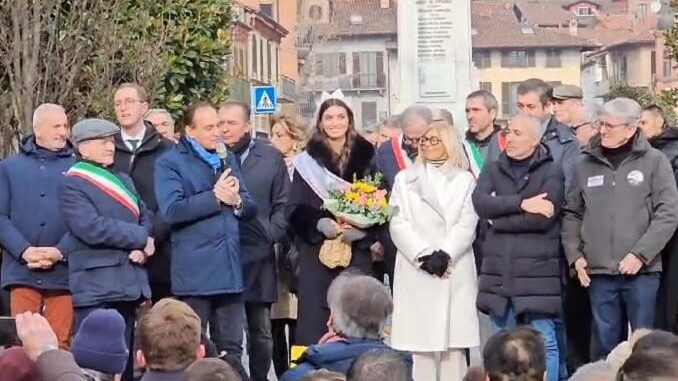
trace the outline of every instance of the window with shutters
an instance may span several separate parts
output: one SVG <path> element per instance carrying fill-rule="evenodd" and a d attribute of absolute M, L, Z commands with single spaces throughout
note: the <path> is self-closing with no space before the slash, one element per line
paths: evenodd
<path fill-rule="evenodd" d="M 672 74 L 673 62 L 670 55 L 667 51 L 664 56 L 663 63 L 663 73 L 662 73 L 664 78 L 671 78 Z"/>
<path fill-rule="evenodd" d="M 361 113 L 362 119 L 362 125 L 363 127 L 372 125 L 376 123 L 378 119 L 377 118 L 377 102 L 362 102 L 361 107 L 362 115 Z"/>
<path fill-rule="evenodd" d="M 491 63 L 491 52 L 489 51 L 473 51 L 472 56 L 473 61 L 476 68 L 480 69 L 485 68 L 489 68 L 492 66 Z"/>
<path fill-rule="evenodd" d="M 521 82 L 502 82 L 502 106 L 501 113 L 506 117 L 510 117 L 517 114 L 517 89 Z"/>
<path fill-rule="evenodd" d="M 656 64 L 657 66 L 656 59 L 656 52 L 653 50 L 652 50 L 650 55 L 651 69 L 651 75 L 654 80 L 656 76 Z"/>
<path fill-rule="evenodd" d="M 373 88 L 381 88 L 385 87 L 384 65 L 384 59 L 383 52 L 361 52 L 359 53 L 353 53 L 353 87 L 356 88 L 366 89 Z"/>
<path fill-rule="evenodd" d="M 501 66 L 507 68 L 535 67 L 534 51 L 528 50 L 513 50 L 511 51 L 506 51 L 502 52 L 501 59 Z"/>
<path fill-rule="evenodd" d="M 251 43 L 252 49 L 252 76 L 256 76 L 258 71 L 257 66 L 257 38 L 256 36 L 252 36 L 252 45 Z"/>
<path fill-rule="evenodd" d="M 482 90 L 492 93 L 492 83 L 490 82 L 480 82 L 480 86 L 479 89 Z"/>
<path fill-rule="evenodd" d="M 271 42 L 267 40 L 267 72 L 269 84 L 274 82 L 274 78 L 272 76 L 272 66 L 273 62 L 272 49 Z"/>
<path fill-rule="evenodd" d="M 259 79 L 263 79 L 264 73 L 264 45 L 263 41 L 260 41 L 259 46 L 259 59 L 261 60 L 258 66 L 259 66 Z"/>
<path fill-rule="evenodd" d="M 316 55 L 315 74 L 326 77 L 335 77 L 341 75 L 346 74 L 346 53 L 320 53 Z"/>
<path fill-rule="evenodd" d="M 557 49 L 550 49 L 546 50 L 546 58 L 545 67 L 550 68 L 560 68 L 562 64 L 561 63 L 561 51 Z"/>

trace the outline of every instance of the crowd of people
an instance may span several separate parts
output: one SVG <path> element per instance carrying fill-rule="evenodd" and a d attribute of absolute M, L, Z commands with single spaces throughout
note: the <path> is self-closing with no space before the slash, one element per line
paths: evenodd
<path fill-rule="evenodd" d="M 22 139 L 19 153 L 0 162 L 0 244 L 3 249 L 1 284 L 6 289 L 23 349 L 8 349 L 0 355 L 0 364 L 19 364 L 27 380 L 240 380 L 267 381 L 271 365 L 281 381 L 559 380 L 586 380 L 643 380 L 641 372 L 672 372 L 677 366 L 655 358 L 677 352 L 678 275 L 675 232 L 678 225 L 678 130 L 668 125 L 660 108 L 620 97 L 602 104 L 583 102 L 580 88 L 568 85 L 553 87 L 536 78 L 518 85 L 517 114 L 500 127 L 497 100 L 489 91 L 474 91 L 466 97 L 466 132 L 447 110 L 416 106 L 359 132 L 351 108 L 339 93 L 322 99 L 311 130 L 295 117 L 277 114 L 270 120 L 270 143 L 253 135 L 248 104 L 233 100 L 216 106 L 198 101 L 186 108 L 180 135 L 169 111 L 149 108 L 150 98 L 142 87 L 127 82 L 115 91 L 113 105 L 117 123 L 99 118 L 82 119 L 70 127 L 64 107 L 45 103 L 34 110 L 33 134 Z M 378 173 L 395 213 L 388 223 L 368 228 L 354 226 L 323 207 L 333 191 Z M 472 350 L 483 347 L 483 369 L 472 367 Z M 484 325 L 494 334 L 485 344 L 480 338 Z M 243 352 L 248 353 L 248 370 L 242 365 Z M 333 260 L 340 249 L 346 262 Z"/>

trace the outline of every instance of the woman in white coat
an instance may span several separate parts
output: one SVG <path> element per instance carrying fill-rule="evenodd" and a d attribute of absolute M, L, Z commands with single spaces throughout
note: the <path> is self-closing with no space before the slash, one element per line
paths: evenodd
<path fill-rule="evenodd" d="M 397 175 L 390 202 L 399 210 L 390 223 L 391 236 L 398 251 L 395 264 L 394 301 L 391 344 L 395 349 L 412 352 L 414 360 L 414 381 L 462 380 L 467 368 L 464 349 L 479 346 L 479 330 L 476 306 L 477 282 L 472 245 L 478 218 L 474 210 L 471 198 L 475 184 L 458 132 L 445 121 L 434 121 L 420 140 L 418 162 Z"/>

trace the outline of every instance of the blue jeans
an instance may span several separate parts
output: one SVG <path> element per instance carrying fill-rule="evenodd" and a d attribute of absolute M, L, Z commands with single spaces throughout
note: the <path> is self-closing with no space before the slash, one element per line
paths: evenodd
<path fill-rule="evenodd" d="M 657 292 L 659 287 L 660 273 L 651 273 L 634 276 L 610 275 L 592 275 L 589 292 L 595 327 L 600 344 L 592 357 L 592 361 L 604 358 L 621 342 L 626 339 L 621 335 L 628 322 L 624 318 L 624 310 L 633 331 L 642 328 L 652 328 L 654 323 Z"/>
<path fill-rule="evenodd" d="M 559 381 L 559 370 L 560 366 L 559 359 L 559 349 L 556 331 L 555 316 L 536 314 L 525 314 L 521 316 L 520 323 L 529 325 L 540 333 L 543 337 L 546 353 L 546 363 L 547 377 L 546 381 Z M 503 329 L 510 329 L 515 328 L 518 324 L 514 309 L 509 307 L 503 316 L 498 317 L 494 316 L 490 316 L 493 334 Z"/>
<path fill-rule="evenodd" d="M 223 295 L 184 297 L 181 299 L 190 306 L 201 319 L 203 333 L 207 333 L 207 326 L 209 322 L 210 339 L 215 345 L 218 352 L 225 352 L 227 356 L 242 365 L 243 340 L 243 332 L 245 328 L 245 316 L 244 303 L 242 298 L 242 294 L 221 294 Z"/>

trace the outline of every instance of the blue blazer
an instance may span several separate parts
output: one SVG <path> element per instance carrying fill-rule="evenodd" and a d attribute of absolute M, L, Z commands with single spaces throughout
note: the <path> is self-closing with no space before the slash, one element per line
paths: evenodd
<path fill-rule="evenodd" d="M 153 229 L 152 223 L 144 204 L 139 200 L 140 217 L 136 216 L 120 203 L 96 186 L 83 178 L 66 176 L 62 183 L 58 193 L 60 210 L 68 230 L 67 240 L 65 244 L 69 270 L 69 283 L 75 307 L 85 307 L 98 305 L 104 303 L 147 299 L 151 296 L 145 267 L 131 262 L 128 257 L 131 250 L 143 250 Z M 130 191 L 138 196 L 131 179 L 127 175 L 113 172 Z"/>
<path fill-rule="evenodd" d="M 63 240 L 66 230 L 58 207 L 57 188 L 64 178 L 64 174 L 75 161 L 70 145 L 57 153 L 38 148 L 32 135 L 23 140 L 19 153 L 0 163 L 0 241 L 5 253 L 2 263 L 2 287 L 9 288 L 13 286 L 27 286 L 42 290 L 68 290 L 68 270 L 65 262 L 59 262 L 47 270 L 30 270 L 21 256 L 29 246 L 44 247 L 56 247 L 64 254 Z"/>
<path fill-rule="evenodd" d="M 239 164 L 233 155 L 229 154 L 229 161 L 233 176 L 239 179 L 243 208 L 240 215 L 236 216 L 232 207 L 226 207 L 220 204 L 213 193 L 213 188 L 219 175 L 196 154 L 186 139 L 182 137 L 176 146 L 157 160 L 155 174 L 155 190 L 161 216 L 170 225 L 172 248 L 171 273 L 173 294 L 181 296 L 203 296 L 243 292 L 243 281 L 239 227 L 239 221 L 255 217 L 257 208 L 247 189 L 240 172 Z"/>

